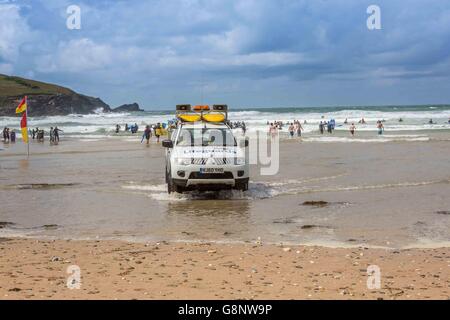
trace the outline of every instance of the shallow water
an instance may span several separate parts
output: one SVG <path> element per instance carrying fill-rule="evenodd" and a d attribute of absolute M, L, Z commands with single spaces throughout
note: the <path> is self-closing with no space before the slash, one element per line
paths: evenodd
<path fill-rule="evenodd" d="M 149 147 L 119 138 L 88 142 L 74 140 L 64 141 L 56 146 L 31 144 L 32 156 L 28 161 L 23 155 L 24 144 L 8 145 L 0 155 L 0 223 L 0 236 L 22 236 L 82 239 L 121 239 L 135 241 L 166 240 L 179 241 L 213 241 L 224 242 L 259 241 L 267 243 L 294 243 L 339 246 L 357 245 L 395 247 L 448 245 L 450 241 L 450 215 L 437 213 L 450 210 L 450 157 L 449 138 L 443 133 L 439 139 L 424 141 L 390 141 L 383 143 L 308 143 L 297 139 L 282 141 L 280 151 L 280 172 L 273 176 L 260 176 L 258 166 L 251 167 L 251 181 L 249 191 L 194 192 L 167 195 L 164 180 L 164 150 L 154 143 Z M 302 205 L 306 201 L 326 201 L 326 205 Z"/>
<path fill-rule="evenodd" d="M 414 135 L 421 134 L 414 139 L 424 139 L 425 132 L 444 131 L 450 131 L 450 105 L 430 106 L 389 106 L 306 108 L 267 108 L 240 110 L 230 105 L 229 120 L 234 121 L 245 121 L 250 131 L 267 130 L 267 121 L 276 121 L 291 122 L 295 120 L 300 120 L 304 129 L 304 133 L 313 134 L 310 141 L 330 141 L 330 137 L 318 135 L 318 125 L 320 121 L 336 119 L 336 131 L 347 133 L 352 122 L 357 126 L 357 132 L 369 132 L 369 135 L 358 135 L 360 141 L 371 138 L 376 131 L 376 121 L 385 120 L 384 125 L 387 132 L 410 132 Z M 164 123 L 173 119 L 173 110 L 169 111 L 160 111 L 125 113 L 104 113 L 84 115 L 75 114 L 66 116 L 34 117 L 29 117 L 29 126 L 43 128 L 47 130 L 55 125 L 64 130 L 61 135 L 67 138 L 97 139 L 117 136 L 114 131 L 116 124 L 120 124 L 123 130 L 126 123 L 130 125 L 135 123 L 139 125 L 142 130 L 148 124 Z M 6 126 L 17 130 L 20 137 L 19 123 L 14 115 L 10 117 L 0 117 L 0 129 Z M 363 117 L 368 124 L 358 124 Z M 121 132 L 119 136 L 128 136 L 129 134 Z M 429 119 L 433 119 L 434 124 L 429 124 Z M 403 137 L 402 139 L 413 139 L 413 137 Z M 281 132 L 286 133 L 287 125 Z M 344 124 L 345 119 L 349 120 L 348 124 Z M 399 122 L 400 117 L 404 122 Z"/>

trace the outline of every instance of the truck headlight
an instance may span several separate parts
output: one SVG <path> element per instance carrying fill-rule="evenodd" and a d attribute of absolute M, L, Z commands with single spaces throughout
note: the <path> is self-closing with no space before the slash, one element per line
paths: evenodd
<path fill-rule="evenodd" d="M 181 165 L 185 166 L 191 164 L 191 158 L 177 158 L 175 159 L 177 164 L 180 165 Z"/>
<path fill-rule="evenodd" d="M 245 158 L 235 158 L 235 165 L 244 165 L 245 163 Z"/>

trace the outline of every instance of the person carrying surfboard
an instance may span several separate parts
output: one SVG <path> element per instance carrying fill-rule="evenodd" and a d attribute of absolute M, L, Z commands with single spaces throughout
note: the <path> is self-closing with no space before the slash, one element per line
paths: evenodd
<path fill-rule="evenodd" d="M 159 143 L 160 138 L 162 129 L 161 128 L 161 124 L 158 122 L 155 128 L 155 135 L 157 139 L 157 143 Z"/>
<path fill-rule="evenodd" d="M 146 140 L 146 144 L 149 145 L 149 143 L 151 136 L 151 130 L 149 125 L 147 125 L 144 131 L 141 141 L 142 144 L 143 141 L 145 137 Z"/>

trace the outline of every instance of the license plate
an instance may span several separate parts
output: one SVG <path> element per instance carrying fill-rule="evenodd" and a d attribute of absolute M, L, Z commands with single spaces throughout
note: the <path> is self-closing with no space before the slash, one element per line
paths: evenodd
<path fill-rule="evenodd" d="M 224 169 L 222 168 L 200 168 L 200 173 L 224 173 Z"/>

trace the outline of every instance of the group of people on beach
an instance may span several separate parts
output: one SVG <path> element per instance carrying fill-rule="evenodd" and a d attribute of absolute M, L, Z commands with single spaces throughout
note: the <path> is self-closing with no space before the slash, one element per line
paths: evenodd
<path fill-rule="evenodd" d="M 293 120 L 295 121 L 291 122 L 288 128 L 289 133 L 291 138 L 293 138 L 295 134 L 299 137 L 301 136 L 301 131 L 302 133 L 303 128 L 301 125 L 300 121 L 297 120 Z"/>
<path fill-rule="evenodd" d="M 4 143 L 10 143 L 8 142 L 15 143 L 16 138 L 16 134 L 14 129 L 11 129 L 7 127 L 5 127 L 2 132 L 3 140 Z"/>
<path fill-rule="evenodd" d="M 146 142 L 146 144 L 149 145 L 151 137 L 152 137 L 153 134 L 156 138 L 158 144 L 160 142 L 160 138 L 163 134 L 162 130 L 164 129 L 162 125 L 159 122 L 155 125 L 146 125 L 141 141 L 141 144 L 145 138 Z"/>
<path fill-rule="evenodd" d="M 35 140 L 39 142 L 44 142 L 45 138 L 45 131 L 38 127 L 29 130 L 28 133 L 32 140 Z M 16 134 L 15 130 L 5 127 L 2 132 L 3 140 L 4 143 L 15 143 L 16 139 Z M 53 144 L 59 143 L 60 139 L 59 132 L 63 131 L 56 126 L 50 128 L 49 133 L 50 143 Z"/>
<path fill-rule="evenodd" d="M 291 138 L 293 138 L 296 134 L 298 138 L 299 137 L 301 136 L 301 131 L 302 133 L 303 128 L 299 120 L 294 120 L 291 122 L 287 123 L 288 127 L 288 131 Z M 280 121 L 277 121 L 268 123 L 269 127 L 269 133 L 273 138 L 278 134 L 279 130 L 282 130 L 284 123 Z"/>
<path fill-rule="evenodd" d="M 125 132 L 131 131 L 130 132 L 133 134 L 137 133 L 139 129 L 139 128 L 136 122 L 134 125 L 129 126 L 127 122 L 124 127 Z M 117 124 L 115 129 L 115 133 L 119 133 L 121 128 L 122 127 L 118 124 Z"/>
<path fill-rule="evenodd" d="M 292 139 L 296 135 L 301 138 L 303 128 L 300 121 L 295 120 L 292 122 L 287 122 L 289 135 Z M 333 118 L 328 121 L 324 120 L 319 122 L 319 134 L 324 134 L 326 130 L 331 135 L 335 129 L 336 125 L 336 122 Z M 281 121 L 277 121 L 273 122 L 266 122 L 269 127 L 269 133 L 273 138 L 277 135 L 279 130 L 282 130 L 284 123 Z M 349 122 L 347 118 L 342 124 L 349 125 L 349 132 L 353 137 L 356 132 L 356 127 L 355 122 Z M 377 131 L 379 135 L 384 134 L 384 127 L 383 123 L 386 120 L 378 120 L 376 124 Z M 363 125 L 368 124 L 363 117 L 357 122 Z M 306 124 L 308 122 L 306 120 L 302 123 Z"/>
<path fill-rule="evenodd" d="M 163 123 L 164 124 L 162 124 L 158 122 L 157 124 L 147 125 L 146 125 L 142 135 L 141 144 L 145 139 L 148 145 L 152 136 L 155 136 L 158 144 L 160 142 L 160 138 L 163 134 L 163 130 L 166 129 L 167 125 Z M 139 129 L 139 127 L 136 122 L 135 124 L 130 126 L 126 123 L 124 127 L 124 131 L 126 132 L 130 132 L 133 134 L 137 133 Z M 115 132 L 116 134 L 120 133 L 121 126 L 118 123 L 115 128 Z"/>
<path fill-rule="evenodd" d="M 320 121 L 319 126 L 319 132 L 322 134 L 324 134 L 325 129 L 326 129 L 328 133 L 332 134 L 334 129 L 335 129 L 335 121 L 336 120 L 332 119 L 328 121 Z"/>
<path fill-rule="evenodd" d="M 55 144 L 59 143 L 60 139 L 59 132 L 64 132 L 56 126 L 54 127 L 50 127 L 49 132 L 49 136 L 50 144 Z M 44 130 L 39 128 L 40 127 L 36 127 L 36 129 L 29 130 L 29 134 L 33 140 L 37 140 L 39 142 L 44 142 L 45 138 L 45 132 Z"/>

